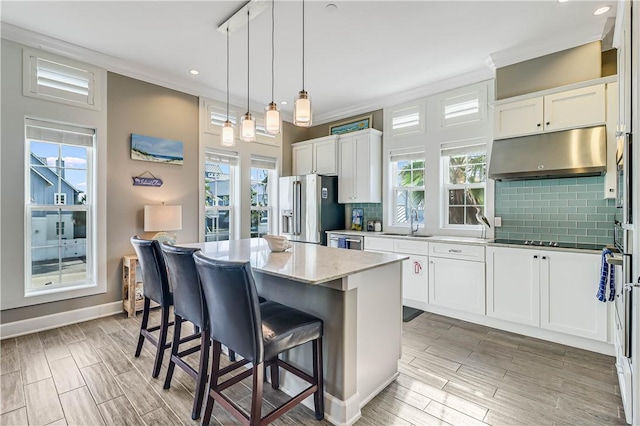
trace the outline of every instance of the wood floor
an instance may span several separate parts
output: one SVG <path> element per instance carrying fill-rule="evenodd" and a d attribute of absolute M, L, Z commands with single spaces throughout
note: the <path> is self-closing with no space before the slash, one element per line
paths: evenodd
<path fill-rule="evenodd" d="M 425 313 L 403 326 L 403 357 L 399 365 L 400 377 L 362 409 L 362 417 L 355 425 L 466 425 L 479 424 L 502 425 L 625 425 L 613 358 L 606 356 L 521 336 L 436 315 Z M 0 359 L 0 425 L 129 425 L 198 424 L 190 418 L 194 381 L 177 367 L 171 389 L 162 390 L 167 361 L 158 379 L 151 379 L 153 356 L 147 343 L 140 358 L 133 358 L 140 317 L 131 320 L 123 314 L 2 341 Z M 325 425 L 330 423 L 315 421 L 312 410 L 299 406 L 274 423 L 282 425 Z M 251 382 L 244 381 L 230 389 L 233 398 L 247 408 Z M 283 394 L 265 386 L 266 408 L 272 408 L 283 400 Z M 217 404 L 211 424 L 237 424 Z"/>

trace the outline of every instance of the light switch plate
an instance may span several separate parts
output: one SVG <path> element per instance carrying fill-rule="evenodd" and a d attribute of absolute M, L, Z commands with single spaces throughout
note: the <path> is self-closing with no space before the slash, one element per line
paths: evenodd
<path fill-rule="evenodd" d="M 502 218 L 500 217 L 494 217 L 494 226 L 497 227 L 501 227 L 502 225 Z"/>

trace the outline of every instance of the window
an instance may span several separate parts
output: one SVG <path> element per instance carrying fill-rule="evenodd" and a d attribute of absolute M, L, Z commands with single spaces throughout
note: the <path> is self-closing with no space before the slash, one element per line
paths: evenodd
<path fill-rule="evenodd" d="M 425 193 L 425 184 L 424 180 L 425 172 L 425 165 L 424 152 L 414 152 L 410 153 L 396 152 L 392 152 L 390 156 L 390 173 L 392 181 L 393 190 L 392 211 L 392 225 L 408 225 L 410 221 L 410 216 L 412 209 L 416 209 L 418 214 L 418 223 L 424 223 Z"/>
<path fill-rule="evenodd" d="M 423 102 L 417 105 L 415 103 L 407 105 L 407 104 L 391 108 L 385 115 L 389 116 L 387 123 L 390 128 L 390 136 L 396 136 L 424 132 L 424 125 L 425 119 L 424 106 Z"/>
<path fill-rule="evenodd" d="M 439 100 L 439 109 L 438 116 L 442 118 L 439 126 L 443 129 L 453 126 L 480 122 L 486 119 L 487 91 L 486 84 L 479 84 L 451 91 L 438 96 Z"/>
<path fill-rule="evenodd" d="M 251 190 L 251 218 L 250 229 L 252 238 L 271 233 L 271 204 L 274 201 L 271 195 L 275 193 L 274 187 L 277 180 L 276 171 L 276 160 L 271 158 L 252 157 L 250 173 L 251 179 L 250 192 Z"/>
<path fill-rule="evenodd" d="M 228 240 L 232 238 L 233 220 L 234 192 L 238 159 L 237 153 L 220 151 L 206 150 L 205 156 L 205 242 Z"/>
<path fill-rule="evenodd" d="M 94 158 L 95 130 L 26 118 L 25 128 L 26 138 L 26 163 L 28 172 L 26 190 L 27 229 L 26 248 L 27 268 L 26 272 L 25 295 L 34 295 L 43 290 L 58 289 L 64 290 L 96 285 L 94 278 L 94 246 L 96 227 L 94 222 L 95 184 L 93 176 Z"/>
<path fill-rule="evenodd" d="M 23 95 L 93 109 L 99 109 L 99 100 L 98 79 L 101 74 L 94 67 L 44 52 L 24 48 L 23 56 L 24 68 L 24 74 Z"/>
<path fill-rule="evenodd" d="M 443 144 L 441 152 L 444 176 L 444 209 L 445 225 L 459 226 L 480 225 L 479 217 L 484 215 L 485 205 L 485 192 L 487 168 L 486 153 L 486 145 L 482 143 L 471 144 L 468 142 Z"/>

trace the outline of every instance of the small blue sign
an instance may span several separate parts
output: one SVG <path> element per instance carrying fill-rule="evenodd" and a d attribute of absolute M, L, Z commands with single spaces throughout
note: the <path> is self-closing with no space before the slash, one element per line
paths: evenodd
<path fill-rule="evenodd" d="M 141 177 L 132 177 L 133 181 L 133 186 L 144 186 L 159 187 L 163 185 L 163 181 L 162 180 L 157 178 Z"/>

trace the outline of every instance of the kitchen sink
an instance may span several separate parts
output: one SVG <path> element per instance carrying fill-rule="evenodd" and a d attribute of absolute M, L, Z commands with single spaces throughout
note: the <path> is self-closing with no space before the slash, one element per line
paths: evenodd
<path fill-rule="evenodd" d="M 427 238 L 432 237 L 432 235 L 416 234 L 407 234 L 395 233 L 387 232 L 383 232 L 379 235 L 390 236 L 400 237 L 417 238 Z"/>

